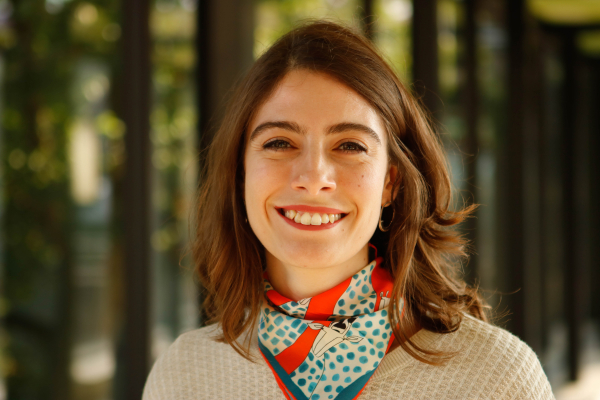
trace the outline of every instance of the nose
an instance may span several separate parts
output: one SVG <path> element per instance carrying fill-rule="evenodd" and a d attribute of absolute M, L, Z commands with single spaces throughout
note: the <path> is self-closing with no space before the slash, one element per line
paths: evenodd
<path fill-rule="evenodd" d="M 297 158 L 292 183 L 292 187 L 297 190 L 305 190 L 312 195 L 317 195 L 323 192 L 332 192 L 336 187 L 334 176 L 334 169 L 323 150 L 315 148 L 312 149 L 307 149 Z"/>

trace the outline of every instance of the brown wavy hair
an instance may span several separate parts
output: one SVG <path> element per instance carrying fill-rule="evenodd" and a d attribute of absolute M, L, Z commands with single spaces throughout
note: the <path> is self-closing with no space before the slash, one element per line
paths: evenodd
<path fill-rule="evenodd" d="M 416 346 L 407 336 L 409 327 L 418 326 L 433 332 L 448 333 L 459 329 L 464 312 L 485 321 L 484 304 L 474 289 L 467 286 L 460 276 L 460 259 L 465 258 L 465 239 L 453 228 L 473 212 L 475 205 L 456 211 L 451 210 L 452 193 L 446 158 L 440 140 L 420 103 L 401 82 L 371 42 L 363 36 L 349 28 L 327 21 L 314 21 L 303 24 L 283 36 L 258 59 L 233 94 L 226 110 L 225 116 L 208 149 L 198 197 L 196 235 L 193 250 L 197 274 L 205 289 L 204 314 L 213 322 L 218 322 L 222 328 L 221 340 L 233 346 L 243 356 L 251 360 L 249 336 L 240 342 L 239 337 L 256 323 L 263 295 L 262 273 L 265 267 L 264 248 L 247 223 L 243 198 L 244 158 L 248 126 L 260 106 L 267 100 L 284 76 L 291 71 L 301 69 L 329 75 L 361 95 L 377 111 L 384 122 L 388 137 L 389 162 L 398 169 L 400 178 L 395 184 L 395 195 L 390 209 L 394 216 L 389 231 L 384 233 L 378 229 L 371 240 L 385 256 L 385 266 L 394 278 L 395 288 L 391 300 L 390 316 L 395 335 L 404 349 L 418 360 L 432 364 L 444 362 L 452 354 L 436 352 Z M 405 314 L 400 321 L 398 302 L 402 296 L 405 302 Z"/>

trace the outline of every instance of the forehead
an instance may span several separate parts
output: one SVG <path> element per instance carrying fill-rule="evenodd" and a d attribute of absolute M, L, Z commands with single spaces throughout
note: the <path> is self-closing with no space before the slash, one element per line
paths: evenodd
<path fill-rule="evenodd" d="M 385 141 L 384 126 L 380 116 L 370 103 L 352 89 L 329 75 L 302 70 L 296 70 L 288 73 L 277 86 L 271 95 L 259 108 L 249 125 L 250 132 L 257 126 L 263 123 L 273 121 L 292 121 L 310 130 L 320 130 L 326 127 L 343 122 L 365 124 L 382 136 L 381 141 Z"/>

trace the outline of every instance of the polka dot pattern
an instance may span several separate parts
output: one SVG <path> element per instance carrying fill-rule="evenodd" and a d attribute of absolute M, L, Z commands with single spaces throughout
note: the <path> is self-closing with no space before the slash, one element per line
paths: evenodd
<path fill-rule="evenodd" d="M 278 355 L 286 348 L 292 346 L 298 338 L 306 329 L 308 325 L 301 320 L 281 313 L 268 305 L 263 308 L 261 315 L 261 321 L 259 325 L 259 338 L 262 344 L 269 349 L 273 355 Z"/>
<path fill-rule="evenodd" d="M 346 315 L 350 316 L 359 315 L 363 313 L 370 313 L 374 311 L 374 307 L 377 299 L 377 293 L 374 291 L 371 280 L 371 274 L 376 265 L 375 260 L 358 273 L 353 276 L 349 285 L 338 301 L 334 310 L 334 315 Z"/>
<path fill-rule="evenodd" d="M 267 303 L 262 310 L 259 328 L 259 340 L 263 347 L 275 357 L 287 349 L 293 350 L 295 344 L 303 334 L 310 335 L 310 343 L 305 340 L 297 343 L 304 349 L 296 368 L 286 376 L 308 399 L 334 399 L 339 396 L 353 398 L 356 394 L 344 390 L 365 375 L 373 372 L 383 358 L 392 335 L 386 309 L 376 310 L 380 294 L 376 293 L 371 279 L 377 264 L 372 262 L 352 277 L 348 286 L 338 299 L 331 303 L 334 312 L 327 322 L 304 320 L 311 299 L 285 303 L 276 307 Z M 265 281 L 265 290 L 272 289 L 269 283 Z M 307 343 L 312 346 L 310 350 L 306 347 Z"/>

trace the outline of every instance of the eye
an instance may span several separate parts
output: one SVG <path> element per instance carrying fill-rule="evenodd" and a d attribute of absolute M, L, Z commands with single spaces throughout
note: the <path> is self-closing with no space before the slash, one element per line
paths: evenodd
<path fill-rule="evenodd" d="M 290 143 L 288 141 L 281 139 L 274 139 L 269 141 L 263 145 L 263 149 L 278 151 L 286 150 L 287 149 L 292 147 Z"/>
<path fill-rule="evenodd" d="M 367 149 L 363 146 L 357 143 L 352 141 L 348 141 L 341 144 L 338 148 L 340 150 L 346 153 L 357 153 L 366 152 Z"/>

